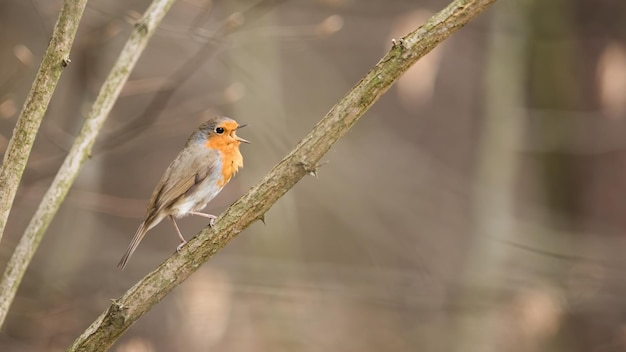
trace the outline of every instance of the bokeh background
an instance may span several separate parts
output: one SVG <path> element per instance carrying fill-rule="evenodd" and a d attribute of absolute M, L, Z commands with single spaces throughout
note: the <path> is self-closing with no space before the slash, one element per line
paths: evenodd
<path fill-rule="evenodd" d="M 626 351 L 626 2 L 619 0 L 501 0 L 414 66 L 326 156 L 318 178 L 306 177 L 266 214 L 266 224 L 253 224 L 131 328 L 111 351 L 182 351 Z M 178 239 L 167 221 L 150 232 L 123 273 L 115 267 L 142 218 L 153 187 L 194 128 L 213 115 L 228 115 L 250 125 L 239 133 L 254 144 L 241 146 L 246 166 L 206 210 L 217 215 L 270 170 L 391 46 L 391 41 L 414 29 L 447 4 L 446 0 L 245 0 L 234 1 L 180 0 L 175 4 L 144 53 L 107 122 L 93 154 L 46 235 L 24 279 L 0 337 L 1 351 L 63 351 L 111 302 L 175 251 Z M 92 0 L 88 3 L 70 58 L 37 139 L 0 248 L 0 269 L 4 266 L 71 143 L 112 64 L 148 1 Z M 61 7 L 60 0 L 0 0 L 0 150 L 4 151 Z M 188 238 L 207 225 L 203 217 L 178 221 Z"/>

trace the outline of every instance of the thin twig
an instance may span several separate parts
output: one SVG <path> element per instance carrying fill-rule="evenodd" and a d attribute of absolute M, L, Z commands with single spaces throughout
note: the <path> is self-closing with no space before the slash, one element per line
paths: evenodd
<path fill-rule="evenodd" d="M 1 166 L 0 167 L 0 241 L 2 238 L 14 199 L 34 142 L 42 120 L 62 72 L 69 62 L 69 53 L 87 0 L 65 0 L 53 31 L 52 36 L 41 63 L 38 72 L 19 116 Z"/>
<path fill-rule="evenodd" d="M 67 351 L 105 351 L 139 318 L 173 289 L 187 278 L 234 237 L 256 220 L 260 220 L 273 204 L 302 178 L 316 169 L 321 158 L 337 140 L 341 138 L 385 91 L 414 63 L 441 42 L 480 13 L 495 0 L 457 0 L 434 16 L 424 25 L 393 44 L 392 48 L 371 71 L 338 103 L 328 113 L 300 143 L 258 184 L 252 188 L 216 220 L 213 228 L 205 228 L 183 248 L 180 254 L 175 254 L 131 288 L 119 299 L 114 301 L 70 347 Z"/>
<path fill-rule="evenodd" d="M 175 0 L 154 0 L 138 22 L 125 45 L 109 75 L 105 81 L 88 115 L 78 136 L 24 233 L 7 265 L 0 284 L 0 327 L 4 321 L 22 278 L 48 226 L 59 208 L 82 166 L 89 157 L 94 143 L 99 132 L 137 61 L 143 51 L 156 28 Z"/>

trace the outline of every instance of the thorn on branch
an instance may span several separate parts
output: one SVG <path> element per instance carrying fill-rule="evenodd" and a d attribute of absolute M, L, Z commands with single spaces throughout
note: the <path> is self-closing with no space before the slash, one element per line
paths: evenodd
<path fill-rule="evenodd" d="M 265 214 L 261 214 L 260 216 L 256 218 L 256 219 L 260 221 L 265 225 L 266 225 L 265 218 Z"/>
<path fill-rule="evenodd" d="M 298 165 L 302 167 L 307 174 L 312 176 L 316 178 L 318 178 L 317 172 L 320 167 L 324 165 L 329 163 L 328 161 L 317 164 L 313 166 L 309 163 L 304 161 L 300 161 L 299 163 L 298 161 Z"/>
<path fill-rule="evenodd" d="M 148 30 L 148 25 L 145 23 L 146 22 L 141 20 L 136 23 L 135 23 L 134 27 L 140 32 L 143 34 L 147 34 Z"/>
<path fill-rule="evenodd" d="M 127 309 L 129 308 L 119 303 L 118 299 L 111 299 L 112 303 L 108 310 L 107 314 L 110 318 L 110 321 L 114 324 L 121 327 L 126 319 L 125 317 Z"/>

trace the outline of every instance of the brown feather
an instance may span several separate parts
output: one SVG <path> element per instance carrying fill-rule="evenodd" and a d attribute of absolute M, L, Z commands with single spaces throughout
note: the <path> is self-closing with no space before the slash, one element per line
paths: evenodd
<path fill-rule="evenodd" d="M 158 211 L 167 209 L 185 195 L 196 185 L 207 177 L 213 170 L 218 157 L 218 152 L 199 146 L 191 146 L 192 150 L 188 149 L 181 153 L 166 171 L 159 185 L 163 185 L 162 190 L 155 198 L 154 203 L 154 207 Z M 176 167 L 182 159 L 188 165 L 185 167 Z"/>

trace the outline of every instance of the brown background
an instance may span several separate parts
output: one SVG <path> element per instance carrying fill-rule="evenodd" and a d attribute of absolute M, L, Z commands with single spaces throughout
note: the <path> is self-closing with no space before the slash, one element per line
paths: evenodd
<path fill-rule="evenodd" d="M 266 225 L 255 223 L 130 329 L 111 350 L 125 351 L 626 351 L 626 262 L 624 232 L 626 225 L 626 3 L 619 0 L 502 0 L 420 62 L 401 79 L 329 153 L 317 179 L 308 176 L 266 213 Z M 181 0 L 175 4 L 143 55 L 108 120 L 94 152 L 47 233 L 19 291 L 0 338 L 1 351 L 62 351 L 117 297 L 174 251 L 178 241 L 172 227 L 166 221 L 150 232 L 123 273 L 115 267 L 142 218 L 151 191 L 190 133 L 203 121 L 218 113 L 250 125 L 239 134 L 254 143 L 242 147 L 246 167 L 206 210 L 217 215 L 270 170 L 389 48 L 392 40 L 414 29 L 448 2 L 399 0 L 237 1 Z M 74 137 L 114 59 L 148 2 L 90 0 L 82 20 L 71 57 L 38 135 L 0 250 L 0 270 L 4 266 Z M 0 0 L 0 150 L 4 150 L 48 40 L 61 4 L 58 0 Z M 207 224 L 202 217 L 178 221 L 189 238 Z M 221 31 L 239 20 L 244 25 L 231 33 Z"/>

